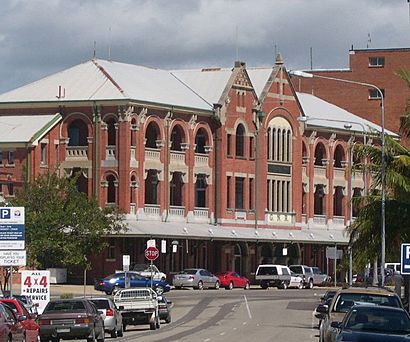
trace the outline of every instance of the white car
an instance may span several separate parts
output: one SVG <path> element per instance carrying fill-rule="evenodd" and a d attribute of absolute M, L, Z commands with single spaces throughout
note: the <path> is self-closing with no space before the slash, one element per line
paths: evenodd
<path fill-rule="evenodd" d="M 153 280 L 160 280 L 165 281 L 166 279 L 166 274 L 158 270 L 158 269 L 155 265 L 143 264 L 137 264 L 132 267 L 132 270 L 145 277 L 150 278 L 151 278 L 152 275 Z"/>
<path fill-rule="evenodd" d="M 291 278 L 290 283 L 288 287 L 296 288 L 301 289 L 303 288 L 303 279 L 299 276 L 295 274 L 295 273 L 291 271 Z"/>

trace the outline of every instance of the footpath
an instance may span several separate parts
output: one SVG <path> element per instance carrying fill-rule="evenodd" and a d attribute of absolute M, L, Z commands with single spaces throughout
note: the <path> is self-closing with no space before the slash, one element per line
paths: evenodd
<path fill-rule="evenodd" d="M 75 297 L 83 297 L 85 293 L 87 297 L 93 296 L 91 297 L 105 296 L 105 293 L 100 291 L 96 291 L 93 285 L 86 285 L 84 288 L 84 285 L 57 284 L 50 284 L 50 298 L 58 298 L 62 297 L 66 298 Z M 13 293 L 17 294 L 21 294 L 21 284 L 13 284 Z"/>

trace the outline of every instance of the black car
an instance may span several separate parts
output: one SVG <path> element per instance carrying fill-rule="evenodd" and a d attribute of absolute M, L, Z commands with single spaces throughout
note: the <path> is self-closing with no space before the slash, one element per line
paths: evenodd
<path fill-rule="evenodd" d="M 400 308 L 371 305 L 354 305 L 340 323 L 336 321 L 331 323 L 332 328 L 337 329 L 336 342 L 347 341 L 361 341 L 384 342 L 390 342 L 409 341 L 408 336 L 410 333 L 410 316 L 404 309 Z"/>
<path fill-rule="evenodd" d="M 158 306 L 159 316 L 160 319 L 165 321 L 166 323 L 170 323 L 171 321 L 171 310 L 172 302 L 168 300 L 163 296 L 158 296 L 157 298 L 158 302 Z"/>

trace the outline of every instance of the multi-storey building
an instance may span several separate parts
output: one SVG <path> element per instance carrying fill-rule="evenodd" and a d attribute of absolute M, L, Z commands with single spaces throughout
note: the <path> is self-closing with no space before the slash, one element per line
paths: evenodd
<path fill-rule="evenodd" d="M 398 133 L 400 125 L 400 117 L 405 114 L 409 94 L 407 84 L 396 74 L 400 69 L 410 70 L 410 48 L 374 49 L 356 49 L 352 48 L 349 52 L 349 67 L 345 69 L 309 70 L 308 72 L 316 75 L 332 77 L 355 81 L 364 82 L 377 86 L 384 93 L 385 107 L 385 127 L 394 132 Z M 380 95 L 375 88 L 337 82 L 330 80 L 318 78 L 312 78 L 292 77 L 293 85 L 297 91 L 313 94 L 377 124 L 381 124 L 380 105 Z"/>
<path fill-rule="evenodd" d="M 25 171 L 29 179 L 48 169 L 58 168 L 61 176 L 69 177 L 79 170 L 78 189 L 97 198 L 100 207 L 118 206 L 127 213 L 127 233 L 107 237 L 109 246 L 102 254 L 89 256 L 94 268 L 88 273 L 90 279 L 122 268 L 122 254 L 130 255 L 132 263 L 143 263 L 147 239 L 154 238 L 163 253 L 157 261 L 160 268 L 170 274 L 186 267 L 206 267 L 212 271 L 233 270 L 251 276 L 260 262 L 316 265 L 332 273 L 333 264 L 326 259 L 326 246 L 346 246 L 349 240 L 344 228 L 351 223 L 350 196 L 360 194 L 366 187 L 366 178 L 350 172 L 351 149 L 352 143 L 361 143 L 371 129 L 380 129 L 373 124 L 310 94 L 296 93 L 279 54 L 273 68 L 248 69 L 244 63 L 236 62 L 233 68 L 167 71 L 102 60 L 92 60 L 0 96 L 0 130 L 11 134 L 0 134 L 0 192 L 6 201 L 21 186 Z M 308 115 L 308 120 L 303 124 L 298 118 Z"/>

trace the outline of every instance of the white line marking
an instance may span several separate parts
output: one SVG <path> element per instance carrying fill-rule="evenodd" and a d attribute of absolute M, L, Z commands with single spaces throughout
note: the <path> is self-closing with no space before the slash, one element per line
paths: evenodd
<path fill-rule="evenodd" d="M 211 340 L 212 339 L 208 338 L 203 341 L 206 342 L 207 342 Z"/>
<path fill-rule="evenodd" d="M 251 318 L 252 320 L 252 317 L 248 303 L 246 296 L 245 294 L 244 297 L 244 298 L 248 314 L 250 320 Z"/>
<path fill-rule="evenodd" d="M 225 332 L 221 332 L 220 335 L 221 336 L 225 335 Z"/>

